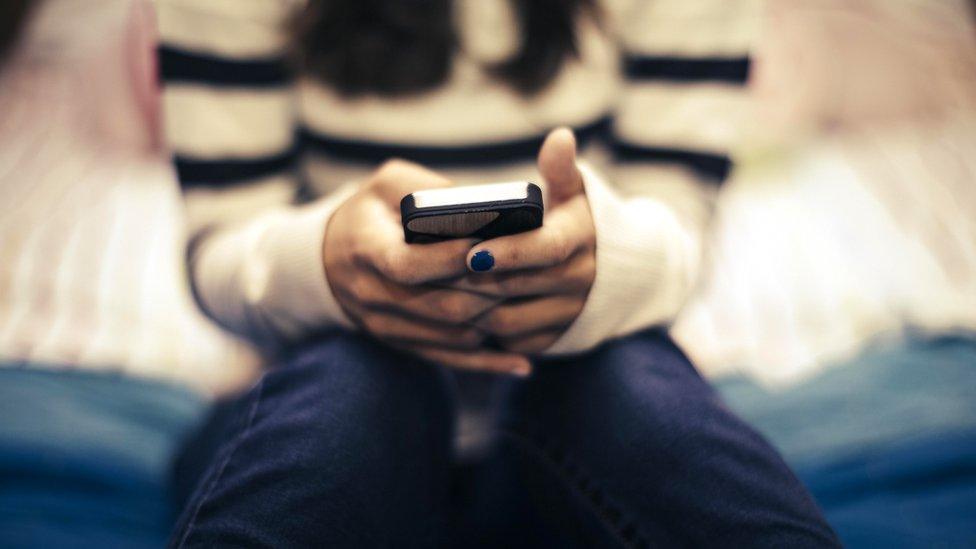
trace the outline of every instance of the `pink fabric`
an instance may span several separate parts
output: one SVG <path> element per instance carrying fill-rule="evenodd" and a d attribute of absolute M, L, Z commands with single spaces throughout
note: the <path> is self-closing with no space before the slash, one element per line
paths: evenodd
<path fill-rule="evenodd" d="M 125 50 L 128 54 L 128 67 L 136 103 L 143 116 L 152 148 L 159 148 L 162 143 L 160 120 L 161 99 L 157 56 L 155 52 L 158 41 L 158 36 L 154 10 L 148 0 L 133 0 L 129 15 L 129 21 L 127 26 Z"/>
<path fill-rule="evenodd" d="M 156 36 L 152 4 L 147 0 L 45 0 L 36 7 L 20 42 L 0 74 L 0 228 L 0 363 L 27 362 L 31 364 L 118 370 L 130 374 L 184 382 L 207 391 L 220 392 L 244 382 L 257 362 L 247 347 L 221 333 L 202 316 L 190 295 L 184 265 L 185 220 L 180 190 L 160 140 L 160 99 L 155 58 Z"/>
<path fill-rule="evenodd" d="M 790 140 L 837 129 L 860 129 L 892 123 L 938 119 L 959 109 L 970 110 L 976 107 L 976 38 L 968 0 L 770 0 L 753 78 L 761 124 L 776 137 Z"/>

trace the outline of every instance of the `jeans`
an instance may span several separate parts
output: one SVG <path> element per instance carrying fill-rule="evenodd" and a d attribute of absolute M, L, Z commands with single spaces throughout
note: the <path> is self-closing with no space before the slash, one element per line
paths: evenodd
<path fill-rule="evenodd" d="M 174 530 L 170 546 L 477 547 L 650 547 L 697 546 L 808 547 L 838 546 L 837 539 L 808 493 L 766 441 L 729 411 L 671 340 L 661 332 L 648 332 L 612 342 L 584 356 L 538 362 L 531 377 L 502 383 L 494 444 L 481 462 L 460 467 L 453 463 L 451 445 L 455 404 L 448 372 L 387 349 L 358 335 L 336 335 L 308 348 L 265 375 L 249 393 L 224 407 L 185 453 L 178 467 L 194 486 Z"/>

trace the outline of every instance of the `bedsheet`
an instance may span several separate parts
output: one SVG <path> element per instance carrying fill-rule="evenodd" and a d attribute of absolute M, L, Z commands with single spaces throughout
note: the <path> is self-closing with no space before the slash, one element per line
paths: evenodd
<path fill-rule="evenodd" d="M 845 543 L 852 547 L 976 547 L 976 338 L 969 336 L 940 337 L 918 337 L 875 345 L 856 359 L 827 368 L 821 375 L 786 390 L 770 391 L 742 378 L 721 380 L 717 385 L 729 405 L 768 437 L 811 490 Z"/>

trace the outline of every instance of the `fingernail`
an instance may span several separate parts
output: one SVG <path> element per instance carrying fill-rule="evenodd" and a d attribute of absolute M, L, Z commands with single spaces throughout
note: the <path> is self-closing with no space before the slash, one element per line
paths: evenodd
<path fill-rule="evenodd" d="M 515 367 L 511 372 L 515 376 L 524 378 L 529 376 L 531 372 L 531 365 L 526 364 Z"/>
<path fill-rule="evenodd" d="M 470 261 L 471 269 L 477 272 L 483 272 L 488 271 L 493 267 L 495 262 L 493 257 L 488 249 L 478 252 L 473 255 Z"/>

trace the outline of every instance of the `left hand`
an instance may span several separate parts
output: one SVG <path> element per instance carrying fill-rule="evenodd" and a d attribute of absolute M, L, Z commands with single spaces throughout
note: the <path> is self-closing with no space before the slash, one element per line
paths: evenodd
<path fill-rule="evenodd" d="M 481 348 L 486 335 L 469 321 L 496 305 L 500 300 L 489 296 L 449 289 L 427 287 L 430 282 L 465 275 L 465 255 L 476 241 L 459 239 L 419 246 L 405 244 L 398 214 L 400 197 L 417 189 L 448 187 L 452 182 L 425 168 L 405 161 L 391 160 L 375 171 L 359 191 L 340 206 L 330 219 L 324 235 L 322 255 L 327 282 L 335 298 L 347 316 L 372 336 L 388 344 L 436 363 L 454 367 L 526 375 L 532 365 L 520 354 Z"/>
<path fill-rule="evenodd" d="M 533 231 L 486 240 L 472 247 L 467 257 L 470 274 L 451 284 L 453 288 L 467 290 L 506 300 L 473 322 L 475 326 L 495 336 L 505 349 L 520 354 L 536 354 L 551 346 L 580 314 L 595 278 L 596 266 L 596 241 L 595 230 L 581 175 L 576 165 L 576 141 L 570 129 L 560 127 L 548 135 L 538 155 L 539 170 L 547 184 L 548 198 L 543 226 Z M 484 270 L 489 256 L 493 259 L 493 265 Z"/>

